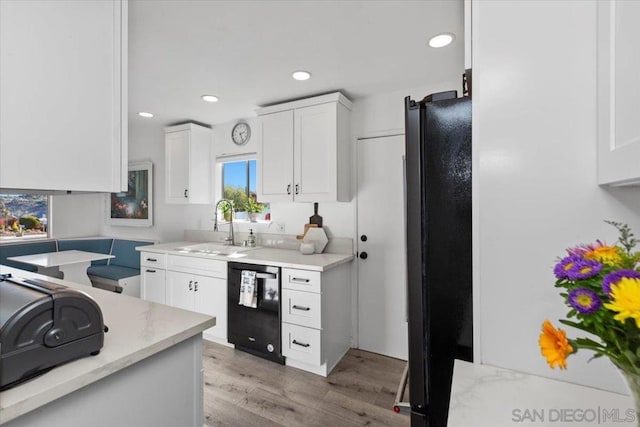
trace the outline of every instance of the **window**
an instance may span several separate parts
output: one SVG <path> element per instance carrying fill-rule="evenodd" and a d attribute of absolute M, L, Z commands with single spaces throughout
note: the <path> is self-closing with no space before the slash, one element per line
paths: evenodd
<path fill-rule="evenodd" d="M 44 238 L 48 237 L 49 220 L 49 196 L 33 194 L 0 194 L 0 241 L 33 238 Z"/>
<path fill-rule="evenodd" d="M 254 159 L 224 161 L 222 164 L 222 197 L 232 201 L 235 209 L 237 219 L 270 220 L 270 213 L 269 204 L 258 203 L 256 195 L 257 188 L 256 161 Z"/>

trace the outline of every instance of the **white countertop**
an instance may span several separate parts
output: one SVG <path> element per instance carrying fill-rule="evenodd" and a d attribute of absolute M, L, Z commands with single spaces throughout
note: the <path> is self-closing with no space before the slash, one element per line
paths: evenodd
<path fill-rule="evenodd" d="M 21 270 L 0 266 L 0 273 L 11 273 L 15 277 L 23 278 L 36 277 L 83 291 L 93 297 L 101 308 L 105 325 L 109 328 L 104 340 L 104 347 L 98 355 L 86 357 L 55 368 L 42 376 L 0 393 L 0 424 L 8 421 L 112 374 L 195 335 L 210 327 L 215 326 L 215 318 L 213 317 L 146 301 L 131 297 L 56 279 Z"/>
<path fill-rule="evenodd" d="M 114 258 L 113 255 L 89 252 L 77 250 L 68 250 L 55 252 L 9 257 L 7 259 L 46 268 L 65 265 L 90 262 L 96 260 Z"/>
<path fill-rule="evenodd" d="M 550 426 L 636 426 L 637 421 L 632 397 L 628 396 L 486 365 L 474 364 L 457 360 L 455 362 L 448 422 L 448 427 L 513 427 L 523 425 L 535 427 Z"/>
<path fill-rule="evenodd" d="M 268 265 L 280 267 L 301 269 L 317 271 L 325 271 L 345 263 L 351 262 L 354 258 L 354 254 L 338 254 L 328 253 L 305 255 L 296 250 L 269 248 L 263 247 L 247 249 L 248 248 L 237 248 L 243 251 L 239 257 L 181 252 L 175 248 L 199 244 L 203 242 L 172 242 L 168 243 L 137 247 L 138 251 L 161 253 L 195 257 L 253 264 Z"/>

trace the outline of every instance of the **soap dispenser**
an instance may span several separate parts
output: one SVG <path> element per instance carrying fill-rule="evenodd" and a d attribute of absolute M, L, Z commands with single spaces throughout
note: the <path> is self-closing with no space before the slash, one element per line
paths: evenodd
<path fill-rule="evenodd" d="M 256 237 L 254 233 L 253 235 L 253 231 L 254 230 L 250 229 L 250 233 L 248 237 L 248 246 L 251 247 L 255 247 L 256 245 Z"/>

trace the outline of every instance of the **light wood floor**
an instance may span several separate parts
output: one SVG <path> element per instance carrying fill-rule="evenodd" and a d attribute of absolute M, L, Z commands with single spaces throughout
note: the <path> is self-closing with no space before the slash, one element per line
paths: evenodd
<path fill-rule="evenodd" d="M 355 349 L 351 349 L 327 378 L 308 373 L 297 369 L 276 364 L 234 349 L 204 341 L 203 362 L 205 373 L 204 404 L 205 426 L 236 426 L 240 427 L 273 426 L 409 426 L 409 416 L 394 413 L 392 409 L 398 385 L 406 362 Z"/>

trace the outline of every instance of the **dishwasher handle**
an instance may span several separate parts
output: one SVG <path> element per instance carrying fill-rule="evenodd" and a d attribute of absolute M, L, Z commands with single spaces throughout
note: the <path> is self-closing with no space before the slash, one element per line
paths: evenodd
<path fill-rule="evenodd" d="M 257 274 L 256 272 L 256 278 L 259 279 L 276 279 L 277 277 L 277 275 L 273 273 L 262 273 L 258 272 Z"/>

